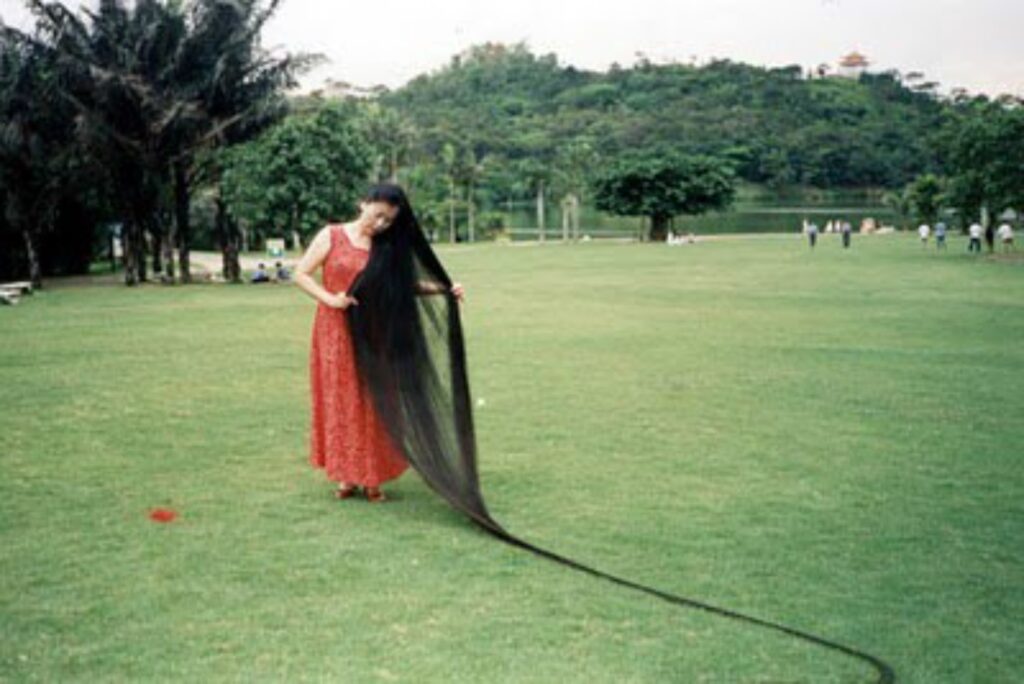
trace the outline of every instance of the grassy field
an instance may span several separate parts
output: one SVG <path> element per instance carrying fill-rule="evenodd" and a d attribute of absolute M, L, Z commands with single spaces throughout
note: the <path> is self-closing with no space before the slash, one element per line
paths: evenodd
<path fill-rule="evenodd" d="M 1024 673 L 1024 260 L 968 256 L 959 240 L 943 255 L 908 237 L 857 238 L 849 252 L 825 235 L 814 254 L 796 237 L 723 240 L 682 247 L 609 244 L 441 247 L 442 260 L 468 290 L 464 318 L 479 440 L 482 483 L 493 513 L 510 531 L 561 554 L 649 585 L 779 621 L 857 646 L 890 661 L 906 682 L 1015 682 Z M 329 481 L 307 465 L 308 349 L 314 302 L 297 288 L 284 286 L 66 287 L 55 286 L 0 314 L 0 681 L 31 681 L 728 682 L 854 682 L 870 680 L 871 671 L 854 661 L 763 630 L 669 605 L 501 544 L 449 510 L 411 471 L 385 489 L 394 499 L 384 506 L 331 499 Z M 179 519 L 163 526 L 146 518 L 152 506 L 173 506 Z"/>

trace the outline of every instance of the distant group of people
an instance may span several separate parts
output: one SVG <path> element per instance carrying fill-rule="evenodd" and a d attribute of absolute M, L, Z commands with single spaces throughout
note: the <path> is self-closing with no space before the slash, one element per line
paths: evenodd
<path fill-rule="evenodd" d="M 273 274 L 267 271 L 265 264 L 261 262 L 251 276 L 251 282 L 256 283 L 291 281 L 291 275 L 289 270 L 279 261 L 275 263 Z"/>
<path fill-rule="evenodd" d="M 940 221 L 935 224 L 934 233 L 937 249 L 945 249 L 946 245 L 947 225 Z M 918 234 L 923 246 L 927 246 L 932 229 L 928 224 L 921 224 L 918 228 Z"/>
<path fill-rule="evenodd" d="M 692 232 L 685 235 L 681 234 L 676 235 L 670 230 L 667 235 L 666 242 L 669 245 L 677 245 L 692 244 L 696 242 L 696 235 Z"/>
<path fill-rule="evenodd" d="M 985 228 L 978 222 L 973 222 L 968 229 L 968 251 L 978 253 L 982 252 L 982 239 L 984 239 L 989 252 L 993 252 L 995 248 L 995 242 L 997 237 L 1002 244 L 1005 253 L 1013 250 L 1014 240 L 1014 232 L 1009 222 L 1004 222 L 996 228 L 990 224 Z M 940 221 L 935 224 L 934 233 L 937 249 L 945 249 L 947 228 L 946 224 Z M 922 223 L 918 228 L 918 233 L 923 247 L 927 246 L 932 230 L 928 224 Z"/>
<path fill-rule="evenodd" d="M 982 238 L 984 239 L 990 253 L 994 251 L 996 238 L 1002 243 L 1004 252 L 1013 251 L 1014 233 L 1012 226 L 1006 221 L 997 227 L 990 225 L 985 229 L 978 221 L 969 225 L 968 234 L 969 238 L 968 251 L 981 253 Z M 813 249 L 816 245 L 819 232 L 835 233 L 841 233 L 843 248 L 849 248 L 851 243 L 852 229 L 850 222 L 845 220 L 829 221 L 822 232 L 815 222 L 803 219 L 803 232 L 807 235 L 809 246 Z M 933 227 L 925 223 L 918 226 L 918 234 L 923 246 L 927 246 L 933 234 L 937 249 L 945 250 L 948 226 L 940 220 Z"/>
<path fill-rule="evenodd" d="M 843 248 L 849 248 L 851 245 L 853 225 L 848 221 L 844 220 L 831 220 L 826 223 L 824 232 L 829 233 L 839 233 L 841 236 Z M 808 237 L 809 245 L 812 249 L 816 246 L 819 229 L 818 225 L 812 221 L 808 221 L 805 219 L 803 223 L 803 231 Z"/>

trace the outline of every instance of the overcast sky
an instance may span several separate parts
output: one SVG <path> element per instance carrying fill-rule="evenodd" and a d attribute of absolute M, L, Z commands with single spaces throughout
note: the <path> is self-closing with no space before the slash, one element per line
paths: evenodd
<path fill-rule="evenodd" d="M 395 89 L 417 75 L 444 66 L 454 54 L 475 43 L 524 41 L 536 54 L 557 53 L 560 63 L 602 71 L 614 61 L 628 67 L 640 51 L 653 61 L 725 58 L 766 66 L 834 64 L 840 56 L 854 49 L 866 55 L 876 70 L 922 71 L 945 91 L 962 86 L 973 92 L 1024 94 L 1024 0 L 704 0 L 698 3 L 681 0 L 606 0 L 600 10 L 596 0 L 416 0 L 375 0 L 371 2 L 339 2 L 335 0 L 286 0 L 266 28 L 264 43 L 293 51 L 322 52 L 332 61 L 306 77 L 307 86 L 317 86 L 329 77 L 363 86 L 382 84 Z M 8 23 L 25 27 L 27 17 L 20 0 L 0 0 L 0 15 Z"/>

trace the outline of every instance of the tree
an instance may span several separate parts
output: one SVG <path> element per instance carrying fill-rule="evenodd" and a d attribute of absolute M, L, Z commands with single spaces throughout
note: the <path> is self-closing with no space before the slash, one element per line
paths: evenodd
<path fill-rule="evenodd" d="M 622 158 L 612 164 L 610 169 L 596 178 L 593 185 L 596 208 L 620 215 L 645 216 L 650 218 L 649 236 L 651 240 L 666 240 L 669 219 L 680 214 L 698 215 L 713 210 L 724 210 L 730 206 L 735 196 L 734 176 L 731 167 L 717 158 L 702 156 L 685 156 L 663 151 L 652 151 L 643 155 L 637 154 Z"/>
<path fill-rule="evenodd" d="M 234 147 L 221 156 L 223 197 L 230 214 L 270 234 L 299 235 L 303 241 L 329 220 L 340 217 L 355 205 L 371 175 L 373 151 L 358 121 L 358 114 L 353 103 L 328 103 L 312 114 L 292 115 L 251 143 Z"/>
<path fill-rule="evenodd" d="M 22 239 L 25 258 L 25 271 L 35 287 L 42 287 L 40 244 L 43 236 L 53 230 L 61 199 L 73 191 L 83 163 L 73 137 L 73 110 L 57 94 L 52 84 L 57 74 L 52 55 L 38 43 L 15 32 L 5 30 L 0 33 L 0 185 L 3 189 L 3 222 Z"/>
<path fill-rule="evenodd" d="M 964 223 L 978 217 L 984 208 L 996 216 L 1006 208 L 1024 209 L 1024 108 L 1019 101 L 1009 100 L 989 101 L 983 97 L 960 102 L 949 115 L 941 138 L 950 175 L 950 198 Z"/>
<path fill-rule="evenodd" d="M 942 179 L 932 174 L 923 174 L 908 185 L 906 192 L 908 201 L 921 222 L 933 225 L 939 217 L 945 197 L 945 185 Z"/>
<path fill-rule="evenodd" d="M 363 104 L 363 114 L 367 137 L 374 151 L 374 175 L 378 181 L 387 180 L 391 182 L 397 182 L 399 170 L 408 161 L 418 135 L 415 125 L 411 120 L 394 109 L 385 107 L 379 101 L 371 101 Z"/>
<path fill-rule="evenodd" d="M 592 140 L 586 137 L 578 137 L 560 148 L 556 160 L 555 186 L 563 193 L 563 240 L 568 240 L 571 227 L 571 236 L 574 241 L 579 239 L 579 211 L 590 180 L 598 166 L 599 156 Z"/>
<path fill-rule="evenodd" d="M 913 208 L 910 194 L 907 188 L 902 189 L 887 192 L 882 195 L 881 200 L 882 204 L 890 208 L 897 215 L 900 228 L 907 229 L 907 223 L 911 216 Z"/>
<path fill-rule="evenodd" d="M 125 258 L 125 283 L 132 285 L 146 279 L 145 232 L 159 237 L 161 189 L 167 183 L 167 159 L 175 157 L 179 129 L 198 114 L 193 104 L 175 98 L 169 86 L 173 79 L 164 66 L 173 57 L 186 27 L 181 13 L 154 0 L 139 0 L 131 11 L 117 0 L 104 0 L 88 24 L 59 4 L 28 0 L 37 17 L 37 31 L 59 68 L 62 99 L 75 105 L 80 141 L 109 176 L 123 220 L 122 239 Z"/>
<path fill-rule="evenodd" d="M 62 96 L 76 107 L 81 141 L 109 175 L 123 223 L 126 283 L 133 284 L 146 279 L 144 235 L 153 237 L 154 269 L 162 268 L 161 254 L 166 254 L 166 267 L 173 273 L 172 243 L 177 241 L 183 280 L 189 280 L 188 205 L 192 183 L 199 177 L 217 183 L 216 155 L 200 155 L 201 151 L 247 140 L 284 114 L 283 88 L 294 84 L 294 74 L 312 61 L 305 56 L 276 58 L 259 48 L 259 32 L 280 2 L 273 0 L 265 8 L 259 0 L 195 0 L 188 2 L 149 0 L 102 0 L 96 12 L 85 11 L 87 22 L 58 3 L 28 0 L 48 49 L 60 59 Z M 226 267 L 237 278 L 237 257 L 224 215 L 218 213 L 218 224 Z M 194 168 L 194 160 L 200 157 L 215 164 L 203 169 Z M 166 221 L 173 197 L 175 222 Z"/>
<path fill-rule="evenodd" d="M 323 60 L 319 54 L 288 54 L 278 57 L 261 47 L 260 36 L 263 27 L 279 6 L 281 0 L 269 0 L 265 7 L 260 1 L 195 0 L 191 7 L 191 31 L 178 66 L 181 73 L 185 74 L 185 92 L 199 101 L 206 118 L 192 132 L 198 149 L 221 148 L 252 140 L 283 118 L 288 110 L 283 91 L 297 85 L 296 76 Z M 194 150 L 179 157 L 175 178 L 176 215 L 187 236 L 188 200 L 192 183 L 197 180 L 214 186 L 216 235 L 222 252 L 223 271 L 226 279 L 236 282 L 242 280 L 238 257 L 242 239 L 235 220 L 228 210 L 221 184 L 220 154 L 195 155 Z M 187 240 L 182 239 L 183 274 L 187 273 Z"/>
<path fill-rule="evenodd" d="M 528 157 L 517 161 L 515 165 L 516 173 L 525 187 L 535 195 L 536 209 L 536 220 L 538 228 L 538 239 L 541 243 L 546 241 L 546 193 L 553 176 L 552 168 L 544 160 L 533 157 Z"/>

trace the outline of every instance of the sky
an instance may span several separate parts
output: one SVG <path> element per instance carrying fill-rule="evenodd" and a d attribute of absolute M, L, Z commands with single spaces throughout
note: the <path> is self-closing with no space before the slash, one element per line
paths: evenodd
<path fill-rule="evenodd" d="M 842 55 L 855 50 L 867 55 L 873 70 L 918 71 L 939 84 L 942 93 L 959 86 L 976 93 L 1024 95 L 1024 0 L 704 0 L 698 3 L 684 0 L 502 0 L 375 0 L 371 2 L 341 2 L 337 0 L 285 0 L 264 31 L 264 45 L 289 51 L 323 53 L 330 61 L 303 78 L 307 90 L 332 79 L 366 87 L 381 84 L 394 90 L 419 74 L 437 70 L 470 45 L 487 42 L 524 43 L 536 54 L 556 53 L 561 64 L 589 70 L 604 70 L 614 62 L 627 67 L 642 53 L 651 61 L 703 62 L 721 57 L 768 67 L 798 64 L 808 69 L 821 63 L 835 64 Z M 25 28 L 29 19 L 21 0 L 0 0 L 0 15 L 7 23 Z M 70 0 L 72 8 L 83 2 Z"/>

